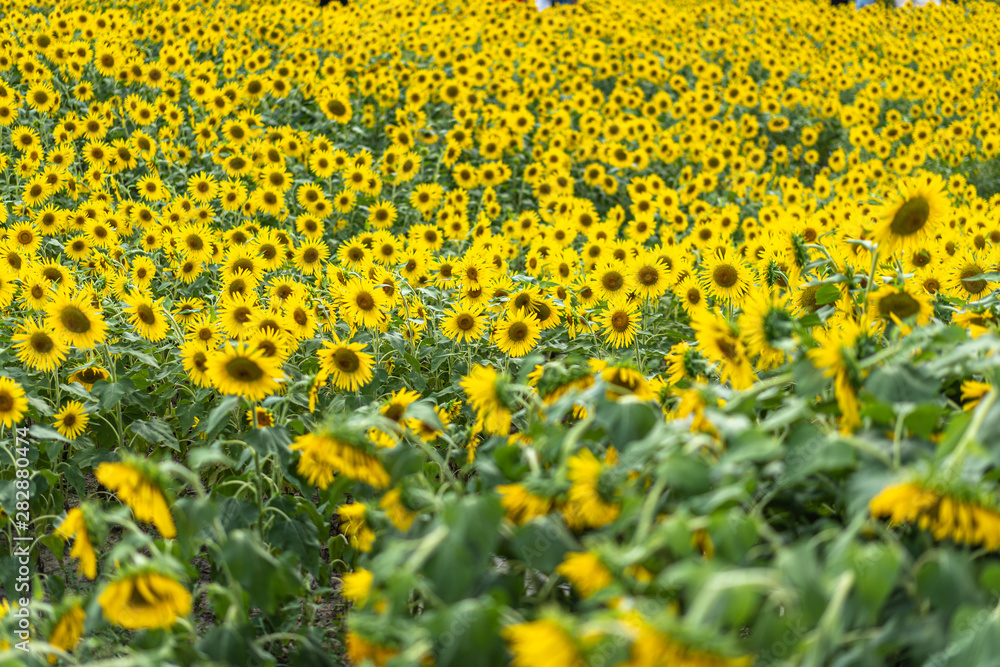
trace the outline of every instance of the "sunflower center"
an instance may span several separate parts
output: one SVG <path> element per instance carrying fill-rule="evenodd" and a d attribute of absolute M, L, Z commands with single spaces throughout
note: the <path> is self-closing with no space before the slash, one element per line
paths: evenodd
<path fill-rule="evenodd" d="M 715 268 L 712 275 L 713 280 L 715 284 L 722 288 L 730 288 L 737 284 L 739 278 L 737 270 L 731 265 L 724 264 Z"/>
<path fill-rule="evenodd" d="M 243 357 L 237 357 L 227 362 L 225 368 L 229 377 L 239 382 L 250 383 L 257 381 L 263 376 L 263 371 L 257 363 L 251 359 Z"/>
<path fill-rule="evenodd" d="M 336 351 L 334 355 L 334 362 L 339 371 L 349 374 L 356 372 L 360 367 L 360 360 L 354 351 L 345 348 L 341 348 Z"/>
<path fill-rule="evenodd" d="M 70 427 L 70 428 L 74 426 L 77 420 L 76 415 L 72 413 L 67 413 L 69 414 L 64 415 L 62 422 L 64 427 Z"/>
<path fill-rule="evenodd" d="M 79 308 L 72 305 L 68 305 L 63 308 L 60 313 L 60 322 L 66 329 L 75 334 L 85 334 L 91 329 L 92 324 L 88 316 Z"/>
<path fill-rule="evenodd" d="M 543 303 L 539 303 L 534 305 L 534 311 L 536 315 L 540 321 L 545 322 L 550 316 L 552 312 L 551 308 L 547 304 Z"/>
<path fill-rule="evenodd" d="M 525 340 L 528 336 L 529 330 L 527 325 L 522 322 L 516 322 L 510 326 L 508 330 L 508 336 L 512 341 L 519 342 Z"/>
<path fill-rule="evenodd" d="M 44 289 L 39 285 L 33 285 L 30 290 L 31 294 L 34 299 L 41 299 L 44 295 Z"/>
<path fill-rule="evenodd" d="M 0 413 L 5 413 L 10 411 L 13 407 L 14 403 L 13 398 L 9 393 L 4 392 L 0 394 Z"/>
<path fill-rule="evenodd" d="M 461 313 L 456 319 L 455 323 L 458 328 L 463 331 L 470 331 L 475 325 L 475 319 L 469 313 Z"/>
<path fill-rule="evenodd" d="M 365 311 L 369 311 L 373 309 L 374 305 L 374 300 L 370 294 L 365 293 L 357 294 L 356 300 L 356 304 L 359 309 Z"/>
<path fill-rule="evenodd" d="M 930 215 L 930 209 L 928 201 L 922 196 L 917 196 L 903 204 L 893 217 L 890 227 L 892 234 L 899 236 L 908 236 L 917 232 L 925 226 Z"/>
<path fill-rule="evenodd" d="M 896 315 L 899 319 L 904 320 L 920 312 L 920 305 L 918 301 L 908 294 L 904 293 L 899 293 L 886 296 L 879 301 L 878 308 L 881 316 L 888 319 L 892 315 Z"/>
<path fill-rule="evenodd" d="M 941 287 L 940 282 L 933 278 L 929 278 L 924 281 L 923 286 L 928 292 L 933 294 L 939 291 Z"/>
<path fill-rule="evenodd" d="M 642 267 L 638 273 L 638 278 L 640 283 L 647 286 L 655 285 L 657 283 L 659 276 L 658 272 L 653 267 Z"/>
<path fill-rule="evenodd" d="M 51 337 L 46 332 L 35 332 L 30 337 L 29 342 L 31 349 L 35 352 L 43 355 L 48 353 L 54 348 L 54 343 Z"/>
<path fill-rule="evenodd" d="M 25 245 L 30 244 L 33 240 L 33 234 L 29 231 L 24 230 L 20 232 L 17 237 L 20 244 Z"/>
<path fill-rule="evenodd" d="M 156 317 L 152 308 L 148 304 L 143 304 L 137 307 L 136 313 L 137 317 L 146 325 L 153 325 L 156 321 Z"/>
<path fill-rule="evenodd" d="M 630 318 L 625 312 L 617 311 L 612 316 L 611 321 L 612 327 L 615 331 L 620 332 L 627 330 L 630 322 Z"/>
<path fill-rule="evenodd" d="M 609 272 L 602 277 L 602 284 L 605 289 L 612 292 L 617 291 L 622 288 L 624 281 L 623 277 L 618 272 Z"/>
<path fill-rule="evenodd" d="M 310 248 L 305 251 L 303 255 L 303 259 L 308 263 L 313 263 L 317 261 L 319 253 L 316 249 Z"/>
<path fill-rule="evenodd" d="M 966 280 L 969 278 L 985 273 L 981 268 L 974 264 L 970 264 L 961 270 L 960 275 L 960 281 L 962 288 L 971 294 L 978 294 L 984 291 L 987 286 L 987 281 L 983 280 Z"/>
<path fill-rule="evenodd" d="M 687 291 L 686 298 L 689 303 L 693 305 L 700 303 L 701 299 L 701 294 L 699 290 L 692 288 Z"/>

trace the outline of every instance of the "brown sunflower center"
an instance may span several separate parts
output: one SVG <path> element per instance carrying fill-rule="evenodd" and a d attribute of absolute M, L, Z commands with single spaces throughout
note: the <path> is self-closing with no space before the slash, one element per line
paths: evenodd
<path fill-rule="evenodd" d="M 960 271 L 960 282 L 963 289 L 971 294 L 978 294 L 984 291 L 987 286 L 987 281 L 982 279 L 978 280 L 967 280 L 970 278 L 984 273 L 985 271 L 975 264 L 969 264 Z"/>
<path fill-rule="evenodd" d="M 350 374 L 356 372 L 360 367 L 360 361 L 356 353 L 352 350 L 345 348 L 340 348 L 334 354 L 334 362 L 338 370 L 344 373 Z"/>
<path fill-rule="evenodd" d="M 888 295 L 879 301 L 878 308 L 880 315 L 884 318 L 888 319 L 893 315 L 897 316 L 899 319 L 904 320 L 920 312 L 920 303 L 906 292 Z"/>
<path fill-rule="evenodd" d="M 607 290 L 612 292 L 620 290 L 624 284 L 624 279 L 622 275 L 616 271 L 612 271 L 607 273 L 603 276 L 601 281 L 604 288 Z"/>
<path fill-rule="evenodd" d="M 621 311 L 616 311 L 611 318 L 611 324 L 613 329 L 618 332 L 622 332 L 628 329 L 630 322 L 628 314 Z"/>
<path fill-rule="evenodd" d="M 737 284 L 739 277 L 737 270 L 733 266 L 726 264 L 721 264 L 713 270 L 712 277 L 715 284 L 722 288 L 730 288 Z"/>
<path fill-rule="evenodd" d="M 525 323 L 521 322 L 515 322 L 508 328 L 508 337 L 515 342 L 520 342 L 524 340 L 528 337 L 529 329 Z"/>
<path fill-rule="evenodd" d="M 29 344 L 32 350 L 37 353 L 43 355 L 49 353 L 53 348 L 55 344 L 51 337 L 46 332 L 34 332 L 29 339 Z"/>
<path fill-rule="evenodd" d="M 143 304 L 138 306 L 136 312 L 137 317 L 146 325 L 153 325 L 156 321 L 156 315 L 152 308 L 148 304 Z"/>
<path fill-rule="evenodd" d="M 92 324 L 90 319 L 79 307 L 72 305 L 68 305 L 62 308 L 59 318 L 63 327 L 75 334 L 84 334 L 91 330 Z"/>
<path fill-rule="evenodd" d="M 64 427 L 72 428 L 77 422 L 77 418 L 75 414 L 71 413 L 67 413 L 67 414 L 63 416 L 62 422 Z"/>
<path fill-rule="evenodd" d="M 374 307 L 374 300 L 370 294 L 366 293 L 359 293 L 355 300 L 357 306 L 360 310 L 367 311 L 371 311 Z"/>
<path fill-rule="evenodd" d="M 264 375 L 263 371 L 260 367 L 254 360 L 243 357 L 237 357 L 228 361 L 225 366 L 226 372 L 229 377 L 238 382 L 245 383 L 251 383 L 260 379 Z"/>
<path fill-rule="evenodd" d="M 9 393 L 5 392 L 0 392 L 0 413 L 6 413 L 13 409 L 14 403 L 13 397 Z"/>
<path fill-rule="evenodd" d="M 639 282 L 643 285 L 648 286 L 654 285 L 658 282 L 659 274 L 654 268 L 646 266 L 640 269 L 638 275 Z"/>
<path fill-rule="evenodd" d="M 458 329 L 465 331 L 471 330 L 475 325 L 475 318 L 471 315 L 467 313 L 462 313 L 456 318 L 455 323 Z"/>
<path fill-rule="evenodd" d="M 919 195 L 904 203 L 895 214 L 890 224 L 890 230 L 893 235 L 902 236 L 908 236 L 917 232 L 925 226 L 930 215 L 930 206 L 925 197 Z"/>

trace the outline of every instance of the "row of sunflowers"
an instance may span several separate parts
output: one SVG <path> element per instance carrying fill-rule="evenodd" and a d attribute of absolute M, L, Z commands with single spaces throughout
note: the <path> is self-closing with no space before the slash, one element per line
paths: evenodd
<path fill-rule="evenodd" d="M 831 8 L 824 2 L 585 0 L 539 12 L 522 3 L 425 0 L 335 3 L 150 0 L 104 3 L 9 0 L 0 7 L 0 636 L 0 665 L 486 665 L 543 666 L 992 665 L 1000 649 L 1000 448 L 998 285 L 1000 278 L 1000 101 L 996 79 L 1000 7 L 984 0 L 896 10 Z"/>

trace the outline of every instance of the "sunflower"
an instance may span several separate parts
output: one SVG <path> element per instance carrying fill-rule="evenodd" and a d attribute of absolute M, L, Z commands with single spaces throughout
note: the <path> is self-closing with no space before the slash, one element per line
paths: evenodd
<path fill-rule="evenodd" d="M 594 281 L 594 286 L 601 298 L 610 299 L 618 295 L 627 293 L 631 289 L 631 285 L 626 268 L 615 261 L 605 262 L 596 268 L 593 275 Z"/>
<path fill-rule="evenodd" d="M 441 326 L 441 330 L 447 338 L 460 342 L 467 342 L 481 337 L 486 329 L 487 321 L 480 306 L 466 306 L 460 305 L 454 307 L 443 315 Z"/>
<path fill-rule="evenodd" d="M 993 287 L 994 283 L 984 278 L 977 277 L 991 272 L 991 267 L 996 266 L 997 262 L 993 251 L 978 251 L 966 250 L 955 254 L 947 263 L 946 278 L 946 286 L 948 294 L 957 298 L 969 301 L 974 301 L 986 297 Z"/>
<path fill-rule="evenodd" d="M 192 381 L 199 387 L 211 387 L 211 379 L 208 373 L 208 361 L 210 350 L 207 344 L 199 340 L 187 340 L 179 349 L 183 367 Z"/>
<path fill-rule="evenodd" d="M 189 591 L 174 578 L 154 571 L 142 571 L 119 577 L 109 584 L 98 598 L 104 617 L 112 624 L 130 630 L 169 628 L 192 611 L 192 597 Z"/>
<path fill-rule="evenodd" d="M 163 314 L 162 305 L 164 298 L 155 301 L 142 294 L 137 294 L 125 301 L 129 306 L 123 310 L 129 314 L 129 321 L 142 337 L 151 342 L 156 342 L 165 338 L 169 327 L 166 319 Z"/>
<path fill-rule="evenodd" d="M 75 541 L 69 556 L 80 559 L 79 569 L 80 573 L 92 580 L 96 578 L 97 564 L 97 558 L 90 538 L 91 534 L 88 528 L 86 520 L 89 511 L 89 504 L 85 503 L 69 510 L 65 518 L 56 529 L 56 535 L 65 541 L 75 536 Z"/>
<path fill-rule="evenodd" d="M 55 415 L 53 425 L 60 434 L 71 440 L 75 439 L 85 431 L 90 418 L 81 402 L 77 401 L 70 401 Z"/>
<path fill-rule="evenodd" d="M 303 273 L 313 275 L 318 275 L 322 273 L 323 267 L 330 253 L 329 248 L 325 242 L 321 240 L 315 240 L 302 244 L 299 248 L 295 250 L 293 261 L 296 267 Z"/>
<path fill-rule="evenodd" d="M 98 311 L 91 303 L 86 293 L 82 292 L 74 296 L 56 294 L 53 301 L 46 306 L 45 328 L 54 332 L 69 344 L 82 349 L 90 349 L 103 342 L 106 334 L 106 324 Z"/>
<path fill-rule="evenodd" d="M 45 372 L 58 368 L 66 358 L 67 350 L 66 346 L 58 337 L 53 335 L 36 320 L 26 320 L 11 338 L 20 361 L 31 368 Z"/>
<path fill-rule="evenodd" d="M 511 400 L 508 394 L 509 381 L 507 377 L 499 374 L 492 367 L 476 365 L 467 376 L 463 377 L 460 384 L 466 395 L 469 403 L 476 412 L 476 422 L 478 427 L 488 434 L 506 435 L 510 433 L 511 425 Z"/>
<path fill-rule="evenodd" d="M 691 325 L 694 330 L 699 350 L 711 361 L 719 363 L 720 382 L 731 382 L 733 388 L 739 391 L 751 387 L 755 379 L 754 369 L 745 345 L 736 328 L 722 316 L 706 309 L 701 309 L 694 312 L 691 317 Z"/>
<path fill-rule="evenodd" d="M 538 319 L 533 313 L 525 309 L 521 309 L 512 313 L 508 313 L 506 317 L 496 325 L 494 336 L 497 347 L 505 354 L 512 357 L 524 357 L 536 346 L 540 338 L 541 330 Z"/>
<path fill-rule="evenodd" d="M 604 463 L 600 460 L 588 449 L 584 448 L 567 461 L 567 477 L 571 485 L 567 495 L 567 506 L 585 527 L 600 528 L 617 519 L 621 511 L 621 506 L 613 490 L 617 487 L 607 478 L 612 474 L 611 467 L 616 459 L 612 449 L 606 453 Z"/>
<path fill-rule="evenodd" d="M 910 288 L 905 284 L 901 287 L 886 285 L 869 295 L 869 302 L 873 317 L 879 317 L 888 322 L 900 322 L 914 318 L 917 325 L 923 326 L 928 324 L 933 313 L 933 307 L 926 295 Z"/>
<path fill-rule="evenodd" d="M 616 349 L 628 346 L 632 344 L 641 321 L 638 305 L 636 301 L 629 302 L 625 297 L 617 297 L 609 302 L 608 307 L 601 319 L 607 341 Z"/>
<path fill-rule="evenodd" d="M 568 667 L 578 667 L 585 664 L 583 651 L 576 643 L 571 635 L 556 621 L 549 618 L 504 627 L 501 632 L 513 657 L 511 663 L 512 667 L 541 667 L 545 665 L 560 665 Z"/>
<path fill-rule="evenodd" d="M 363 279 L 355 278 L 344 288 L 341 294 L 342 311 L 346 320 L 370 329 L 380 329 L 385 321 L 385 314 L 382 309 L 386 297 L 383 290 Z"/>
<path fill-rule="evenodd" d="M 380 460 L 367 444 L 359 439 L 343 433 L 336 433 L 332 431 L 321 431 L 298 436 L 289 449 L 302 452 L 296 471 L 319 489 L 327 489 L 337 475 L 342 475 L 347 478 L 367 484 L 378 489 L 388 488 L 390 481 L 390 477 Z"/>
<path fill-rule="evenodd" d="M 898 188 L 898 195 L 892 200 L 886 203 L 877 213 L 879 221 L 874 230 L 874 239 L 892 251 L 921 245 L 933 237 L 940 222 L 947 213 L 949 205 L 947 197 L 943 192 L 944 184 L 936 178 L 909 179 L 902 182 Z"/>
<path fill-rule="evenodd" d="M 95 382 L 107 380 L 110 376 L 108 371 L 99 367 L 92 366 L 77 371 L 71 374 L 67 380 L 68 384 L 79 383 L 90 392 Z"/>
<path fill-rule="evenodd" d="M 333 343 L 324 340 L 323 348 L 317 352 L 320 362 L 320 374 L 322 378 L 330 377 L 337 388 L 347 391 L 355 391 L 368 384 L 373 376 L 373 357 L 366 353 L 362 352 L 365 346 L 359 343 L 344 343 L 335 338 Z"/>
<path fill-rule="evenodd" d="M 25 392 L 18 382 L 0 375 L 0 426 L 12 427 L 22 421 L 28 407 L 28 402 Z"/>
<path fill-rule="evenodd" d="M 64 652 L 72 651 L 76 646 L 83 635 L 86 616 L 85 612 L 79 603 L 73 603 L 59 616 L 48 639 L 50 645 Z M 56 656 L 49 655 L 49 664 L 55 664 Z"/>
<path fill-rule="evenodd" d="M 163 537 L 169 539 L 176 537 L 176 529 L 156 466 L 152 463 L 139 458 L 127 458 L 119 463 L 101 463 L 94 472 L 98 482 L 118 495 L 119 499 L 133 511 L 137 520 L 153 524 Z"/>
<path fill-rule="evenodd" d="M 738 319 L 739 328 L 744 338 L 749 355 L 757 360 L 756 365 L 759 370 L 764 371 L 773 369 L 779 366 L 787 359 L 788 355 L 784 348 L 775 347 L 782 341 L 791 340 L 793 319 L 788 302 L 788 295 L 771 293 L 764 290 L 756 290 L 751 292 L 742 304 L 743 310 Z"/>
<path fill-rule="evenodd" d="M 749 267 L 737 257 L 735 251 L 728 247 L 723 249 L 705 252 L 702 259 L 702 268 L 700 272 L 700 282 L 708 295 L 718 299 L 724 299 L 728 301 L 742 298 L 751 287 L 751 275 Z"/>
<path fill-rule="evenodd" d="M 282 386 L 278 382 L 284 378 L 280 359 L 265 356 L 262 350 L 252 349 L 247 344 L 231 345 L 210 353 L 207 362 L 207 374 L 215 388 L 223 394 L 242 396 L 252 401 L 258 401 L 278 392 Z"/>
<path fill-rule="evenodd" d="M 645 298 L 657 298 L 663 295 L 668 287 L 669 270 L 661 257 L 648 252 L 643 252 L 628 262 L 628 276 L 637 293 Z"/>

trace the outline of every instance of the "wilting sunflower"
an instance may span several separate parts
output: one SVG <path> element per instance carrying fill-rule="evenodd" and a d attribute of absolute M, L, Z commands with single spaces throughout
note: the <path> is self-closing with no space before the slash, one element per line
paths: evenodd
<path fill-rule="evenodd" d="M 910 482 L 895 485 L 885 488 L 870 501 L 869 507 L 873 516 L 889 518 L 892 524 L 915 523 L 923 530 L 929 531 L 936 541 L 950 539 L 957 543 L 980 546 L 989 551 L 1000 551 L 1000 512 L 979 503 L 960 499 L 947 492 L 929 488 L 926 485 Z"/>
<path fill-rule="evenodd" d="M 506 485 L 499 485 L 494 489 L 501 495 L 500 502 L 505 511 L 507 519 L 518 525 L 523 525 L 537 517 L 547 515 L 553 506 L 553 498 L 532 491 L 525 484 L 508 484 Z"/>
<path fill-rule="evenodd" d="M 66 357 L 67 351 L 66 345 L 56 336 L 52 335 L 40 322 L 33 320 L 26 320 L 21 326 L 18 333 L 14 334 L 11 339 L 17 351 L 18 360 L 33 369 L 47 372 L 59 367 Z"/>
<path fill-rule="evenodd" d="M 885 204 L 877 214 L 879 222 L 874 231 L 874 239 L 891 251 L 921 245 L 931 238 L 948 209 L 948 200 L 943 191 L 943 183 L 937 178 L 907 179 L 899 185 L 897 196 Z"/>
<path fill-rule="evenodd" d="M 80 560 L 79 572 L 91 580 L 96 579 L 97 565 L 97 557 L 90 538 L 90 532 L 87 526 L 86 518 L 90 511 L 88 503 L 84 503 L 80 506 L 71 508 L 64 519 L 55 530 L 56 535 L 65 541 L 75 537 L 74 543 L 69 556 Z"/>
<path fill-rule="evenodd" d="M 137 520 L 152 523 L 164 538 L 171 539 L 176 537 L 176 529 L 158 474 L 157 466 L 140 459 L 128 458 L 119 463 L 101 463 L 94 472 L 97 482 L 116 493 L 121 501 L 131 508 Z"/>
<path fill-rule="evenodd" d="M 164 298 L 154 301 L 146 295 L 139 293 L 125 300 L 128 305 L 123 311 L 129 314 L 129 320 L 132 325 L 143 338 L 151 342 L 156 342 L 165 338 L 168 330 L 168 323 L 163 314 L 162 303 Z"/>
<path fill-rule="evenodd" d="M 49 644 L 58 649 L 66 652 L 73 651 L 83 634 L 86 615 L 80 603 L 74 603 L 69 606 L 58 618 L 49 637 Z M 57 663 L 56 656 L 50 654 L 48 663 L 53 664 Z"/>
<path fill-rule="evenodd" d="M 502 321 L 497 324 L 494 337 L 497 347 L 505 354 L 512 357 L 523 357 L 535 347 L 540 339 L 541 329 L 537 317 L 528 310 L 523 309 L 507 315 Z"/>
<path fill-rule="evenodd" d="M 509 380 L 491 367 L 476 365 L 468 375 L 462 378 L 460 385 L 464 390 L 470 404 L 477 414 L 477 426 L 488 434 L 508 435 L 511 427 L 511 401 L 508 390 Z"/>
<path fill-rule="evenodd" d="M 380 460 L 366 443 L 359 438 L 330 431 L 321 431 L 314 433 L 308 433 L 298 437 L 290 447 L 294 451 L 302 451 L 297 468 L 298 473 L 320 489 L 327 489 L 336 475 L 342 475 L 350 479 L 368 484 L 379 489 L 387 488 L 390 483 L 390 477 Z"/>
<path fill-rule="evenodd" d="M 624 298 L 618 297 L 610 301 L 607 309 L 601 319 L 607 341 L 616 349 L 628 346 L 632 344 L 641 321 L 637 300 L 630 303 Z"/>
<path fill-rule="evenodd" d="M 174 578 L 154 571 L 140 571 L 121 576 L 107 586 L 100 596 L 99 601 L 103 614 L 108 621 L 117 626 L 131 630 L 158 628 L 171 628 L 180 618 L 189 614 L 192 607 L 192 597 L 189 591 Z"/>
<path fill-rule="evenodd" d="M 486 329 L 487 320 L 481 307 L 472 305 L 460 305 L 454 307 L 443 315 L 441 326 L 441 330 L 447 338 L 460 342 L 467 342 L 481 337 Z"/>
<path fill-rule="evenodd" d="M 28 401 L 25 393 L 20 384 L 9 378 L 0 376 L 0 425 L 11 427 L 21 422 L 28 407 Z"/>
<path fill-rule="evenodd" d="M 253 401 L 261 400 L 270 395 L 277 393 L 281 387 L 278 381 L 284 377 L 280 359 L 266 356 L 262 350 L 252 348 L 245 344 L 227 346 L 210 354 L 207 363 L 207 373 L 213 384 L 220 393 L 231 395 L 239 395 Z"/>
<path fill-rule="evenodd" d="M 317 354 L 320 360 L 320 374 L 323 378 L 330 377 L 337 388 L 346 391 L 353 391 L 361 388 L 370 382 L 373 376 L 373 357 L 362 351 L 366 345 L 359 343 L 344 343 L 335 338 L 333 344 L 324 340 L 323 349 L 318 350 Z"/>
<path fill-rule="evenodd" d="M 90 349 L 104 341 L 106 333 L 106 324 L 97 309 L 90 303 L 89 296 L 85 291 L 73 296 L 56 294 L 54 300 L 46 306 L 46 330 L 53 331 L 69 344 L 81 349 Z"/>
<path fill-rule="evenodd" d="M 339 506 L 336 510 L 340 520 L 339 530 L 347 538 L 351 547 L 361 552 L 369 552 L 375 539 L 375 535 L 366 522 L 366 506 L 358 502 Z"/>
<path fill-rule="evenodd" d="M 87 425 L 89 421 L 89 416 L 81 402 L 77 401 L 70 401 L 55 415 L 53 425 L 60 434 L 69 439 L 73 440 L 86 431 Z"/>

